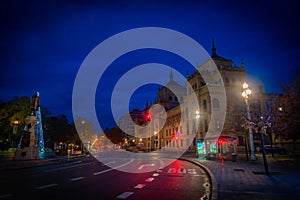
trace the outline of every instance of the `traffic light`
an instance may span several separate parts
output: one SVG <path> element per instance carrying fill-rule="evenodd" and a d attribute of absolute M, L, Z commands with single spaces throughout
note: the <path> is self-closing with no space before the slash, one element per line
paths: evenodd
<path fill-rule="evenodd" d="M 151 115 L 148 113 L 146 113 L 145 116 L 146 121 L 150 121 L 151 119 Z"/>
<path fill-rule="evenodd" d="M 178 140 L 179 138 L 179 132 L 175 132 L 177 133 L 172 133 L 172 137 L 171 135 L 172 141 L 173 139 Z"/>

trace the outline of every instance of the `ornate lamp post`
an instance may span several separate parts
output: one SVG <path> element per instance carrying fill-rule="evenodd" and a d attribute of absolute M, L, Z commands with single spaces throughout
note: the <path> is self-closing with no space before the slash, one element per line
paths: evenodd
<path fill-rule="evenodd" d="M 242 95 L 246 103 L 247 109 L 247 116 L 249 121 L 251 122 L 250 106 L 249 99 L 250 94 L 251 96 L 251 91 L 247 83 L 245 81 L 243 85 L 243 90 Z M 257 159 L 255 153 L 255 149 L 254 144 L 253 133 L 252 126 L 250 123 L 249 130 L 249 139 L 250 145 L 251 157 L 251 161 L 256 161 Z"/>
<path fill-rule="evenodd" d="M 198 126 L 195 126 L 199 128 L 200 114 L 201 113 L 197 110 L 196 109 L 195 114 L 196 123 L 198 123 Z M 196 131 L 196 157 L 198 158 L 199 157 L 198 152 L 197 143 L 199 138 L 198 133 L 198 128 Z"/>
<path fill-rule="evenodd" d="M 14 146 L 14 139 L 18 132 L 18 126 L 20 123 L 21 122 L 17 119 L 16 119 L 12 121 L 13 127 L 13 132 L 11 137 L 9 138 L 11 138 L 10 140 L 10 144 L 13 148 Z"/>

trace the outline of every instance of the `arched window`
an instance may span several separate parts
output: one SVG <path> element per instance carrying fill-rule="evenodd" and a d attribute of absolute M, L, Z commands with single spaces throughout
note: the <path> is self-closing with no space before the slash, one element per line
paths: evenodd
<path fill-rule="evenodd" d="M 213 108 L 215 109 L 219 109 L 220 105 L 219 104 L 219 100 L 215 98 L 213 100 Z"/>
<path fill-rule="evenodd" d="M 206 113 L 207 109 L 207 103 L 205 99 L 203 101 L 203 109 Z"/>
<path fill-rule="evenodd" d="M 229 84 L 229 80 L 226 76 L 225 81 L 226 82 L 224 83 Z"/>

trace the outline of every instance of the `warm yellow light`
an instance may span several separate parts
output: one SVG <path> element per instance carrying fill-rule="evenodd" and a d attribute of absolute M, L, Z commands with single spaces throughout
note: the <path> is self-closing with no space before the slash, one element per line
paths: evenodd
<path fill-rule="evenodd" d="M 251 94 L 251 90 L 249 89 L 247 89 L 246 92 L 247 95 L 250 95 Z"/>
<path fill-rule="evenodd" d="M 248 96 L 247 95 L 245 91 L 244 92 L 243 90 L 242 95 L 244 98 Z"/>
<path fill-rule="evenodd" d="M 248 98 L 249 94 L 250 96 L 252 92 L 249 87 L 249 86 L 245 81 L 243 84 L 243 90 L 242 95 L 244 98 Z"/>
<path fill-rule="evenodd" d="M 195 111 L 196 117 L 196 119 L 199 119 L 200 117 L 200 113 L 197 109 L 197 111 Z"/>
<path fill-rule="evenodd" d="M 14 125 L 18 125 L 19 123 L 19 121 L 18 120 L 14 120 L 13 123 Z"/>

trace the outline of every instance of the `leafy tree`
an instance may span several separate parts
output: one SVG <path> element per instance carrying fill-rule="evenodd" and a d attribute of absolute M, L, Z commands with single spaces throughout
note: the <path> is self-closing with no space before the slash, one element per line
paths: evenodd
<path fill-rule="evenodd" d="M 294 75 L 289 81 L 289 83 L 281 85 L 282 95 L 278 99 L 276 105 L 278 106 L 275 112 L 276 123 L 275 121 L 277 135 L 284 135 L 288 139 L 292 139 L 295 141 L 300 138 L 300 131 L 299 133 L 300 127 L 300 71 L 298 68 L 294 74 Z"/>
<path fill-rule="evenodd" d="M 44 134 L 45 146 L 51 149 L 54 145 L 54 143 L 62 142 L 64 143 L 71 144 L 69 143 L 78 144 L 78 146 L 81 142 L 76 130 L 74 126 L 69 124 L 66 116 L 62 114 L 62 115 L 57 116 L 53 116 L 45 118 L 43 124 Z"/>
<path fill-rule="evenodd" d="M 107 137 L 112 143 L 116 144 L 122 142 L 124 138 L 124 134 L 120 128 L 119 127 L 115 127 L 111 129 L 106 129 L 104 132 Z"/>
<path fill-rule="evenodd" d="M 16 147 L 18 143 L 20 137 L 21 131 L 21 129 L 23 129 L 26 116 L 30 115 L 30 100 L 28 97 L 24 96 L 20 98 L 16 96 L 13 100 L 6 101 L 1 103 L 0 108 L 0 148 L 2 149 L 6 149 L 10 147 Z M 18 126 L 18 128 L 16 134 L 13 134 L 13 130 L 14 126 Z M 18 121 L 18 124 L 16 125 L 13 124 L 14 121 Z"/>

